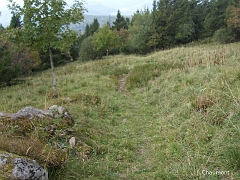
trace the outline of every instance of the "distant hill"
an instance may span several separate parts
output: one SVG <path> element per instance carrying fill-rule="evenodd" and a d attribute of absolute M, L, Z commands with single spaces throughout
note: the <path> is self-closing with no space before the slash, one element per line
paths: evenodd
<path fill-rule="evenodd" d="M 93 22 L 95 18 L 97 18 L 99 23 L 100 23 L 100 26 L 102 26 L 108 22 L 110 22 L 110 24 L 114 24 L 112 23 L 114 22 L 116 18 L 115 16 L 97 15 L 85 15 L 84 17 L 84 21 L 82 23 L 78 24 L 72 24 L 70 27 L 71 29 L 76 31 L 80 33 L 83 33 L 87 24 L 89 24 L 89 25 Z"/>
<path fill-rule="evenodd" d="M 91 24 L 92 17 L 99 17 L 99 21 L 101 25 L 105 23 L 109 20 L 109 14 L 111 18 L 115 17 L 117 15 L 117 11 L 120 10 L 122 15 L 131 16 L 137 9 L 141 9 L 145 7 L 149 7 L 150 9 L 152 1 L 151 3 L 147 0 L 141 2 L 143 3 L 140 3 L 136 0 L 131 1 L 127 4 L 123 4 L 123 2 L 119 1 L 111 2 L 109 1 L 104 3 L 95 1 L 96 0 L 89 0 L 86 2 L 84 2 L 84 7 L 86 7 L 87 11 L 85 14 L 85 20 L 86 18 L 85 24 L 89 19 Z M 0 24 L 1 24 L 5 27 L 7 27 L 10 23 L 11 18 L 12 16 L 10 12 L 7 8 L 3 7 L 0 7 L 1 14 L 0 19 Z M 84 24 L 80 25 L 78 25 L 76 29 L 83 29 L 84 25 Z"/>
<path fill-rule="evenodd" d="M 90 1 L 85 3 L 84 4 L 84 5 L 87 9 L 88 12 L 85 13 L 88 15 L 95 15 L 100 16 L 113 15 L 117 14 L 117 10 L 119 9 L 116 9 L 105 4 L 98 2 L 94 1 Z"/>
<path fill-rule="evenodd" d="M 102 26 L 108 22 L 110 22 L 110 25 L 113 25 L 113 23 L 116 19 L 116 15 L 108 15 L 110 16 L 104 15 L 85 15 L 84 18 L 84 22 L 83 22 L 79 24 L 72 24 L 70 27 L 71 29 L 76 31 L 80 33 L 83 33 L 87 24 L 89 24 L 89 25 L 93 22 L 95 18 L 97 18 L 99 23 L 100 23 L 100 26 Z M 130 16 L 126 16 L 126 17 L 131 18 Z"/>

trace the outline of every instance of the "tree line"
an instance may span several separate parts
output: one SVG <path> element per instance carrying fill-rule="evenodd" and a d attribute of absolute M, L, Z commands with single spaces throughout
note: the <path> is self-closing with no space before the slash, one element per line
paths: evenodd
<path fill-rule="evenodd" d="M 77 60 L 85 61 L 99 59 L 110 54 L 146 54 L 158 50 L 166 49 L 196 41 L 207 41 L 214 40 L 223 43 L 228 43 L 235 42 L 240 40 L 240 0 L 154 0 L 151 9 L 146 8 L 142 10 L 137 10 L 133 15 L 131 19 L 123 17 L 118 9 L 116 20 L 111 27 L 109 22 L 105 26 L 100 27 L 98 20 L 94 19 L 93 23 L 86 26 L 85 31 L 82 35 L 78 35 L 69 29 L 69 24 L 83 22 L 83 15 L 85 11 L 82 2 L 78 1 L 70 9 L 66 9 L 66 2 L 53 0 L 26 0 L 23 7 L 18 6 L 15 2 L 8 6 L 14 12 L 9 27 L 5 29 L 1 26 L 0 59 L 1 57 L 0 70 L 0 82 L 6 81 L 10 80 L 2 74 L 13 74 L 13 78 L 18 74 L 11 71 L 18 72 L 21 66 L 25 66 L 28 70 L 52 67 L 53 71 L 53 61 L 55 65 Z M 19 74 L 29 72 L 25 70 Z M 19 56 L 22 58 L 20 62 Z M 22 23 L 19 19 L 22 18 Z"/>
<path fill-rule="evenodd" d="M 240 40 L 239 18 L 240 18 L 239 12 L 240 4 L 240 0 L 160 0 L 158 1 L 154 0 L 151 11 L 147 8 L 143 10 L 136 11 L 132 17 L 131 21 L 123 17 L 120 11 L 118 11 L 116 20 L 111 28 L 107 23 L 104 27 L 99 27 L 96 18 L 92 24 L 87 26 L 79 44 L 80 46 L 80 59 L 84 61 L 101 57 L 104 55 L 121 53 L 130 54 L 144 54 L 149 53 L 158 49 L 166 49 L 196 41 L 217 41 L 220 43 L 228 43 L 235 42 Z"/>

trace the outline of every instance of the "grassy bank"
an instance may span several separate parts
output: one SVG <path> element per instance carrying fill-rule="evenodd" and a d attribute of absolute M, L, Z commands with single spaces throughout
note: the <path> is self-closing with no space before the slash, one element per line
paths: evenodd
<path fill-rule="evenodd" d="M 60 170 L 54 172 L 50 176 L 60 179 L 160 179 L 221 179 L 240 178 L 240 149 L 239 145 L 240 131 L 240 110 L 239 106 L 240 100 L 240 72 L 239 68 L 240 58 L 240 43 L 225 45 L 206 45 L 191 47 L 181 47 L 152 54 L 144 57 L 140 56 L 127 56 L 121 55 L 113 56 L 103 60 L 89 62 L 85 63 L 75 62 L 56 69 L 59 98 L 51 98 L 51 75 L 49 70 L 27 78 L 25 84 L 2 88 L 0 90 L 0 111 L 16 112 L 26 106 L 32 106 L 44 109 L 54 104 L 58 104 L 64 106 L 73 114 L 75 122 L 73 136 L 77 137 L 77 143 L 82 145 L 82 153 L 76 153 L 72 148 L 69 158 Z"/>

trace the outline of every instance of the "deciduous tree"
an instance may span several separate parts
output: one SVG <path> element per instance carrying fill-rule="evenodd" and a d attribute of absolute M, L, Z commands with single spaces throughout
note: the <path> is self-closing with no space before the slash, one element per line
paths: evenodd
<path fill-rule="evenodd" d="M 144 54 L 149 52 L 150 49 L 148 45 L 149 39 L 151 35 L 152 30 L 151 26 L 152 24 L 152 20 L 150 12 L 148 9 L 143 10 L 145 11 L 137 11 L 134 15 L 132 19 L 132 26 L 129 27 L 129 31 L 130 35 L 129 39 L 130 43 L 131 46 L 136 53 Z"/>
<path fill-rule="evenodd" d="M 70 8 L 64 0 L 24 0 L 24 4 L 22 7 L 12 0 L 8 0 L 11 4 L 8 7 L 18 16 L 23 16 L 23 20 L 24 28 L 20 31 L 16 31 L 20 34 L 14 36 L 14 38 L 21 37 L 20 42 L 21 41 L 30 46 L 34 47 L 39 50 L 48 51 L 50 59 L 53 81 L 53 92 L 55 96 L 57 94 L 56 83 L 56 78 L 54 68 L 53 58 L 52 53 L 52 49 L 58 48 L 62 50 L 69 50 L 71 46 L 74 42 L 77 36 L 77 34 L 69 29 L 69 25 L 72 23 L 79 23 L 84 19 L 83 14 L 85 10 L 81 1 L 75 0 L 73 5 Z"/>
<path fill-rule="evenodd" d="M 99 52 L 107 51 L 106 52 L 106 56 L 108 56 L 108 53 L 110 49 L 115 47 L 117 44 L 119 42 L 117 37 L 114 32 L 110 29 L 108 25 L 102 26 L 104 27 L 99 28 L 98 32 L 94 34 L 95 40 L 93 42 L 95 49 Z"/>
<path fill-rule="evenodd" d="M 232 28 L 236 28 L 240 29 L 240 0 L 238 6 L 239 7 L 230 6 L 228 7 L 226 13 L 227 11 L 227 19 L 226 17 L 228 27 Z"/>

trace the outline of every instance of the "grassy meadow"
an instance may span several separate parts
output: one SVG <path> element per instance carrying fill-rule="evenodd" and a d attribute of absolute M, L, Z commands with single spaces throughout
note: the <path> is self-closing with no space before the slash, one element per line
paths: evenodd
<path fill-rule="evenodd" d="M 221 45 L 216 44 L 179 47 L 169 50 L 161 51 L 145 56 L 123 55 L 111 56 L 102 60 L 87 62 L 75 62 L 56 68 L 58 98 L 51 97 L 52 83 L 52 78 L 50 70 L 38 73 L 26 78 L 26 83 L 9 87 L 0 88 L 0 111 L 14 113 L 27 106 L 31 106 L 44 109 L 56 104 L 66 107 L 74 117 L 75 124 L 72 128 L 73 134 L 61 139 L 61 143 L 67 145 L 70 136 L 75 136 L 82 153 L 77 153 L 74 148 L 69 149 L 69 157 L 60 169 L 50 171 L 50 179 L 76 180 L 83 179 L 94 179 L 98 180 L 115 179 L 174 179 L 240 179 L 240 65 L 240 43 Z"/>

